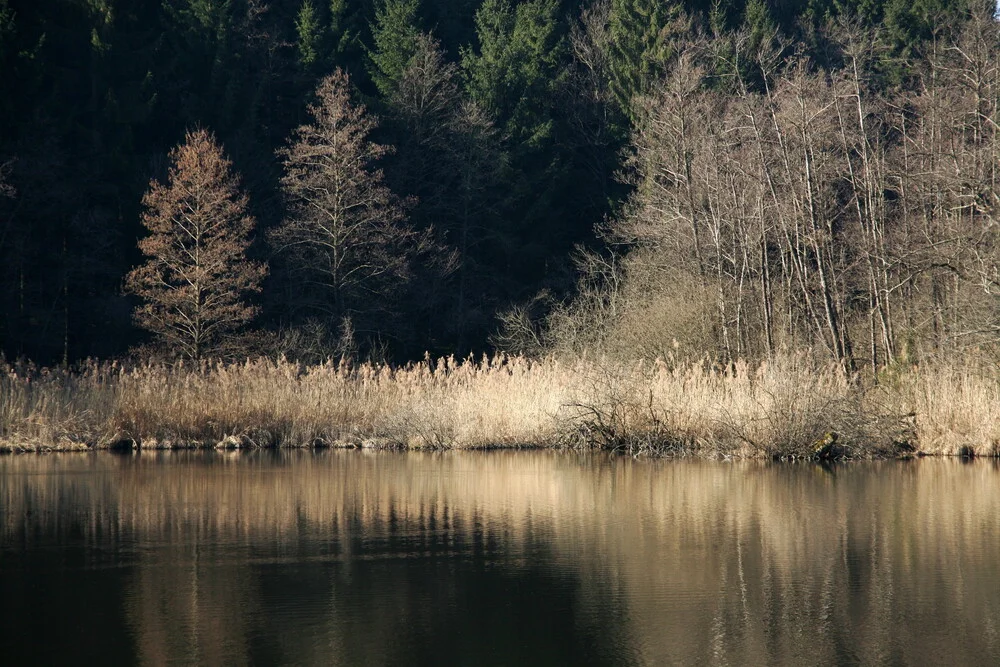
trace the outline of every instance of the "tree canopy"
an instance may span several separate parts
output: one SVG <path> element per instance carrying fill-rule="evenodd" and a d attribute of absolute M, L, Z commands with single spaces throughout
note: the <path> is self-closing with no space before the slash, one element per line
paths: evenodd
<path fill-rule="evenodd" d="M 955 118 L 977 147 L 993 121 L 987 66 L 973 67 L 969 48 L 973 27 L 985 35 L 995 8 L 986 0 L 668 0 L 82 0 L 26 3 L 0 0 L 0 316 L 0 352 L 48 361 L 119 355 L 146 339 L 121 285 L 132 269 L 151 259 L 135 243 L 146 235 L 144 193 L 152 180 L 162 181 L 189 129 L 203 126 L 224 148 L 263 239 L 244 248 L 249 262 L 271 261 L 272 273 L 261 282 L 255 326 L 272 333 L 316 324 L 335 330 L 346 313 L 355 319 L 361 349 L 379 349 L 392 358 L 488 350 L 505 311 L 520 304 L 567 304 L 582 291 L 578 263 L 637 250 L 625 230 L 640 210 L 658 211 L 658 224 L 669 226 L 659 204 L 686 202 L 691 257 L 670 256 L 674 270 L 700 255 L 701 268 L 687 277 L 706 290 L 713 275 L 718 296 L 720 264 L 746 281 L 777 262 L 785 294 L 796 288 L 816 306 L 782 316 L 820 322 L 834 354 L 887 357 L 902 344 L 897 305 L 900 258 L 880 246 L 882 230 L 897 230 L 897 208 L 935 201 L 906 188 L 917 176 L 899 173 L 874 196 L 884 157 L 905 144 L 909 163 L 928 152 L 925 108 L 946 109 L 969 90 L 978 90 L 978 124 Z M 351 288 L 318 279 L 317 258 L 296 257 L 282 234 L 305 221 L 306 204 L 288 177 L 306 166 L 290 152 L 305 139 L 301 128 L 317 125 L 315 91 L 336 76 L 339 100 L 381 121 L 367 130 L 365 145 L 384 147 L 357 171 L 383 209 L 407 213 L 386 223 L 378 271 Z M 795 190 L 777 177 L 772 160 L 792 171 L 794 150 L 821 156 L 824 206 L 813 218 L 790 217 L 757 245 L 720 245 L 713 256 L 703 244 L 722 226 L 715 202 L 724 183 L 695 173 L 705 142 L 719 140 L 713 170 L 734 164 L 750 172 L 749 156 L 725 164 L 738 117 L 761 133 L 738 145 L 768 147 L 776 140 L 788 153 L 756 155 L 758 172 L 790 198 Z M 810 134 L 792 121 L 787 89 L 799 84 L 803 100 L 824 99 L 822 80 L 842 93 L 831 97 L 840 135 Z M 744 336 L 747 301 L 739 297 L 720 320 L 702 320 L 717 348 L 724 328 L 735 351 L 766 346 L 736 343 L 735 317 Z M 840 244 L 847 222 L 830 211 L 855 211 L 852 222 L 878 246 Z M 878 353 L 860 344 L 855 315 L 863 310 L 875 318 Z M 817 237 L 812 251 L 790 250 L 784 235 L 812 242 L 794 220 Z M 686 199 L 640 199 L 681 185 Z M 967 280 L 985 273 L 936 257 Z M 684 142 L 655 133 L 682 122 Z M 667 104 L 670 118 L 651 115 L 655 99 Z M 713 108 L 683 116 L 691 99 Z M 735 268 L 733 253 L 747 253 L 747 268 Z M 992 196 L 986 185 L 968 198 L 986 201 Z M 722 134 L 692 135 L 690 124 Z"/>
<path fill-rule="evenodd" d="M 246 253 L 256 221 L 248 213 L 248 198 L 240 190 L 238 181 L 215 138 L 203 129 L 186 133 L 184 142 L 171 151 L 169 172 L 165 183 L 154 180 L 143 199 L 142 223 L 150 234 L 139 241 L 139 248 L 148 259 L 126 276 L 126 289 L 144 302 L 135 312 L 136 324 L 156 335 L 170 352 L 192 359 L 221 354 L 226 348 L 226 334 L 238 329 L 256 315 L 258 309 L 247 301 L 247 294 L 260 291 L 260 284 L 267 271 L 265 265 L 247 260 Z"/>

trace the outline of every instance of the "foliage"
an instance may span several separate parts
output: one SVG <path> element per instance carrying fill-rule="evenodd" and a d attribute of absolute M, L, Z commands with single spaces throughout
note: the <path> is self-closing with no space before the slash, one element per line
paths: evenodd
<path fill-rule="evenodd" d="M 257 309 L 245 301 L 245 293 L 258 291 L 267 267 L 247 260 L 245 255 L 255 220 L 247 214 L 248 198 L 240 192 L 238 181 L 215 138 L 203 129 L 187 133 L 183 143 L 170 152 L 171 167 L 165 184 L 154 180 L 143 200 L 144 212 L 142 222 L 150 234 L 139 242 L 139 247 L 148 260 L 129 274 L 126 280 L 126 290 L 146 302 L 135 311 L 135 323 L 155 334 L 169 349 L 182 356 L 195 359 L 219 353 L 228 335 L 256 316 Z"/>
<path fill-rule="evenodd" d="M 646 93 L 652 84 L 664 74 L 674 51 L 674 41 L 691 29 L 684 24 L 684 16 L 682 4 L 674 0 L 611 0 L 609 23 L 609 64 L 611 87 L 615 97 L 622 109 L 629 110 L 635 97 Z"/>
<path fill-rule="evenodd" d="M 381 94 L 387 98 L 397 94 L 397 88 L 407 66 L 417 51 L 420 33 L 417 24 L 419 0 L 385 0 L 377 12 L 375 23 L 372 27 L 374 47 L 369 53 L 372 64 L 371 71 L 372 79 Z"/>
<path fill-rule="evenodd" d="M 735 72 L 735 92 L 723 92 L 706 84 L 712 53 L 694 46 L 678 53 L 672 71 L 639 106 L 627 178 L 635 188 L 623 211 L 604 228 L 607 240 L 619 248 L 621 266 L 609 276 L 600 262 L 588 266 L 577 304 L 551 315 L 552 334 L 570 348 L 581 338 L 605 353 L 621 356 L 698 358 L 706 352 L 727 362 L 739 358 L 769 359 L 782 350 L 820 350 L 850 371 L 866 367 L 872 377 L 901 360 L 962 354 L 967 347 L 995 350 L 1000 237 L 995 226 L 996 168 L 1000 139 L 995 122 L 1000 108 L 1000 75 L 994 63 L 1000 40 L 1000 27 L 988 13 L 973 17 L 955 39 L 943 41 L 919 78 L 919 93 L 879 88 L 874 66 L 884 47 L 866 32 L 848 27 L 832 36 L 839 52 L 838 65 L 824 70 L 803 56 L 789 60 L 757 89 Z"/>
<path fill-rule="evenodd" d="M 785 263 L 782 291 L 812 298 L 823 321 L 841 316 L 854 358 L 883 360 L 905 340 L 925 350 L 923 334 L 879 333 L 871 354 L 871 321 L 859 325 L 866 311 L 874 314 L 878 333 L 917 298 L 916 322 L 952 322 L 951 311 L 984 313 L 963 331 L 965 342 L 987 339 L 992 286 L 975 293 L 976 280 L 988 279 L 992 250 L 969 240 L 974 224 L 963 220 L 964 253 L 950 253 L 951 244 L 920 246 L 920 261 L 874 237 L 868 245 L 857 241 L 858 233 L 917 228 L 899 224 L 899 208 L 931 207 L 934 232 L 915 237 L 945 239 L 954 217 L 934 202 L 949 201 L 972 217 L 969 201 L 987 201 L 991 187 L 981 176 L 989 151 L 968 138 L 991 124 L 987 61 L 961 62 L 970 18 L 994 11 L 985 0 L 811 0 L 802 3 L 753 0 L 299 0 L 87 0 L 29 3 L 0 0 L 0 157 L 17 198 L 0 197 L 0 351 L 48 361 L 120 354 L 138 341 L 120 284 L 138 258 L 133 240 L 142 233 L 141 200 L 149 179 L 162 173 L 170 148 L 188 127 L 210 127 L 224 144 L 252 199 L 252 215 L 268 230 L 290 217 L 275 153 L 307 118 L 307 101 L 321 77 L 338 68 L 352 76 L 353 95 L 384 118 L 370 141 L 395 149 L 378 161 L 388 187 L 410 203 L 407 228 L 434 239 L 409 266 L 407 282 L 373 282 L 368 299 L 383 306 L 382 324 L 355 322 L 358 332 L 398 361 L 422 354 L 488 350 L 498 316 L 544 292 L 563 304 L 575 291 L 574 247 L 626 255 L 631 241 L 602 232 L 634 211 L 633 188 L 662 187 L 631 154 L 653 155 L 630 140 L 641 135 L 646 112 L 693 46 L 704 74 L 696 87 L 713 91 L 719 114 L 732 120 L 753 111 L 762 135 L 744 146 L 764 146 L 768 172 L 786 160 L 768 135 L 791 71 L 806 62 L 802 97 L 838 101 L 841 117 L 820 113 L 813 130 L 831 122 L 849 131 L 821 161 L 826 181 L 818 198 L 826 207 L 816 219 L 822 262 L 800 248 L 790 255 L 780 224 L 760 247 L 736 244 L 720 255 L 728 272 L 802 259 L 803 280 Z M 670 272 L 636 269 L 636 288 L 678 278 L 689 295 L 656 293 L 630 315 L 638 332 L 680 328 L 703 348 L 724 348 L 722 323 L 702 311 L 719 303 L 716 258 L 703 253 L 705 274 L 689 272 L 688 257 L 673 260 Z M 281 254 L 261 292 L 259 325 L 272 333 L 307 327 L 331 294 L 324 284 L 305 285 L 291 254 Z M 937 156 L 955 128 L 963 128 L 956 155 L 966 191 L 934 164 L 934 180 L 903 169 L 882 173 L 882 155 Z M 726 319 L 747 338 L 747 300 L 726 295 Z M 729 160 L 731 144 L 718 134 L 720 164 L 765 174 L 747 155 Z M 953 102 L 972 114 L 932 128 L 920 125 Z M 982 92 L 980 112 L 966 103 L 956 71 Z M 802 311 L 795 305 L 781 316 L 793 319 L 796 345 L 818 342 L 803 335 Z M 685 193 L 717 193 L 721 182 L 697 176 Z M 839 77 L 840 96 L 811 91 L 822 76 Z M 863 133 L 854 121 L 852 79 L 861 84 Z M 789 105 L 782 107 L 780 138 L 797 136 Z M 827 291 L 818 283 L 820 266 L 834 270 Z M 946 292 L 958 300 L 928 320 Z M 798 158 L 810 150 L 806 142 L 784 144 Z M 963 287 L 952 289 L 940 270 L 947 266 Z M 870 196 L 878 182 L 889 184 L 885 200 Z M 692 145 L 692 168 L 701 163 L 704 146 Z M 867 53 L 848 53 L 846 34 Z M 337 314 L 328 314 L 331 331 L 340 326 Z M 773 181 L 790 189 L 791 177 Z M 733 258 L 734 247 L 752 259 Z"/>
<path fill-rule="evenodd" d="M 295 25 L 298 37 L 297 46 L 299 61 L 305 69 L 311 68 L 319 62 L 321 56 L 322 40 L 321 27 L 316 10 L 311 0 L 303 0 Z"/>
<path fill-rule="evenodd" d="M 558 25 L 558 3 L 554 0 L 535 0 L 513 6 L 506 0 L 486 0 L 476 15 L 478 51 L 464 50 L 462 63 L 466 73 L 470 97 L 507 128 L 507 132 L 516 141 L 534 145 L 551 132 L 551 120 L 547 117 L 550 98 L 559 75 L 565 44 Z"/>

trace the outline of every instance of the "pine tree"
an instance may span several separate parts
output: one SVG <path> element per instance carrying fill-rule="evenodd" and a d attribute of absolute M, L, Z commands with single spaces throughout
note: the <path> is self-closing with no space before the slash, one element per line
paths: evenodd
<path fill-rule="evenodd" d="M 246 292 L 260 292 L 260 284 L 267 271 L 266 266 L 245 259 L 255 221 L 248 213 L 248 199 L 240 190 L 239 180 L 214 137 L 203 129 L 187 133 L 183 143 L 170 152 L 171 165 L 166 185 L 153 180 L 143 200 L 142 223 L 151 234 L 139 242 L 139 249 L 149 259 L 126 278 L 126 291 L 139 297 L 145 302 L 134 313 L 136 324 L 154 334 L 171 351 L 187 358 L 200 358 L 219 352 L 226 336 L 252 319 L 258 310 L 244 299 Z"/>

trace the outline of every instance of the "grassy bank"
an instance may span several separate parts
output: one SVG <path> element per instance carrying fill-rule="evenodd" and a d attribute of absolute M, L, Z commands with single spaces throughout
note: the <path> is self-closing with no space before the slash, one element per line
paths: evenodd
<path fill-rule="evenodd" d="M 885 376 L 877 383 L 850 378 L 836 366 L 819 365 L 803 357 L 786 357 L 761 365 L 738 363 L 722 369 L 706 363 L 670 367 L 661 363 L 624 366 L 592 360 L 534 360 L 500 357 L 475 361 L 437 360 L 396 368 L 332 363 L 313 367 L 263 360 L 231 365 L 152 365 L 127 368 L 112 364 L 92 364 L 73 371 L 36 369 L 25 365 L 7 365 L 0 374 L 0 451 L 112 448 L 352 446 L 420 448 L 473 448 L 535 446 L 593 446 L 635 453 L 749 457 L 889 457 L 916 453 L 996 455 L 1000 448 L 1000 385 L 990 372 L 965 366 L 911 368 Z"/>

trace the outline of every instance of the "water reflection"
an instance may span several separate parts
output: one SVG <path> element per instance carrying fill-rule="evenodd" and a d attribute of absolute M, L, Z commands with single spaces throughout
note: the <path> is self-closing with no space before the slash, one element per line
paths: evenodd
<path fill-rule="evenodd" d="M 407 454 L 332 452 L 291 452 L 20 456 L 0 458 L 0 653 L 17 658 L 115 656 L 147 664 L 611 664 L 998 663 L 999 659 L 1000 474 L 994 464 L 933 460 L 834 467 L 650 461 L 540 452 Z"/>

